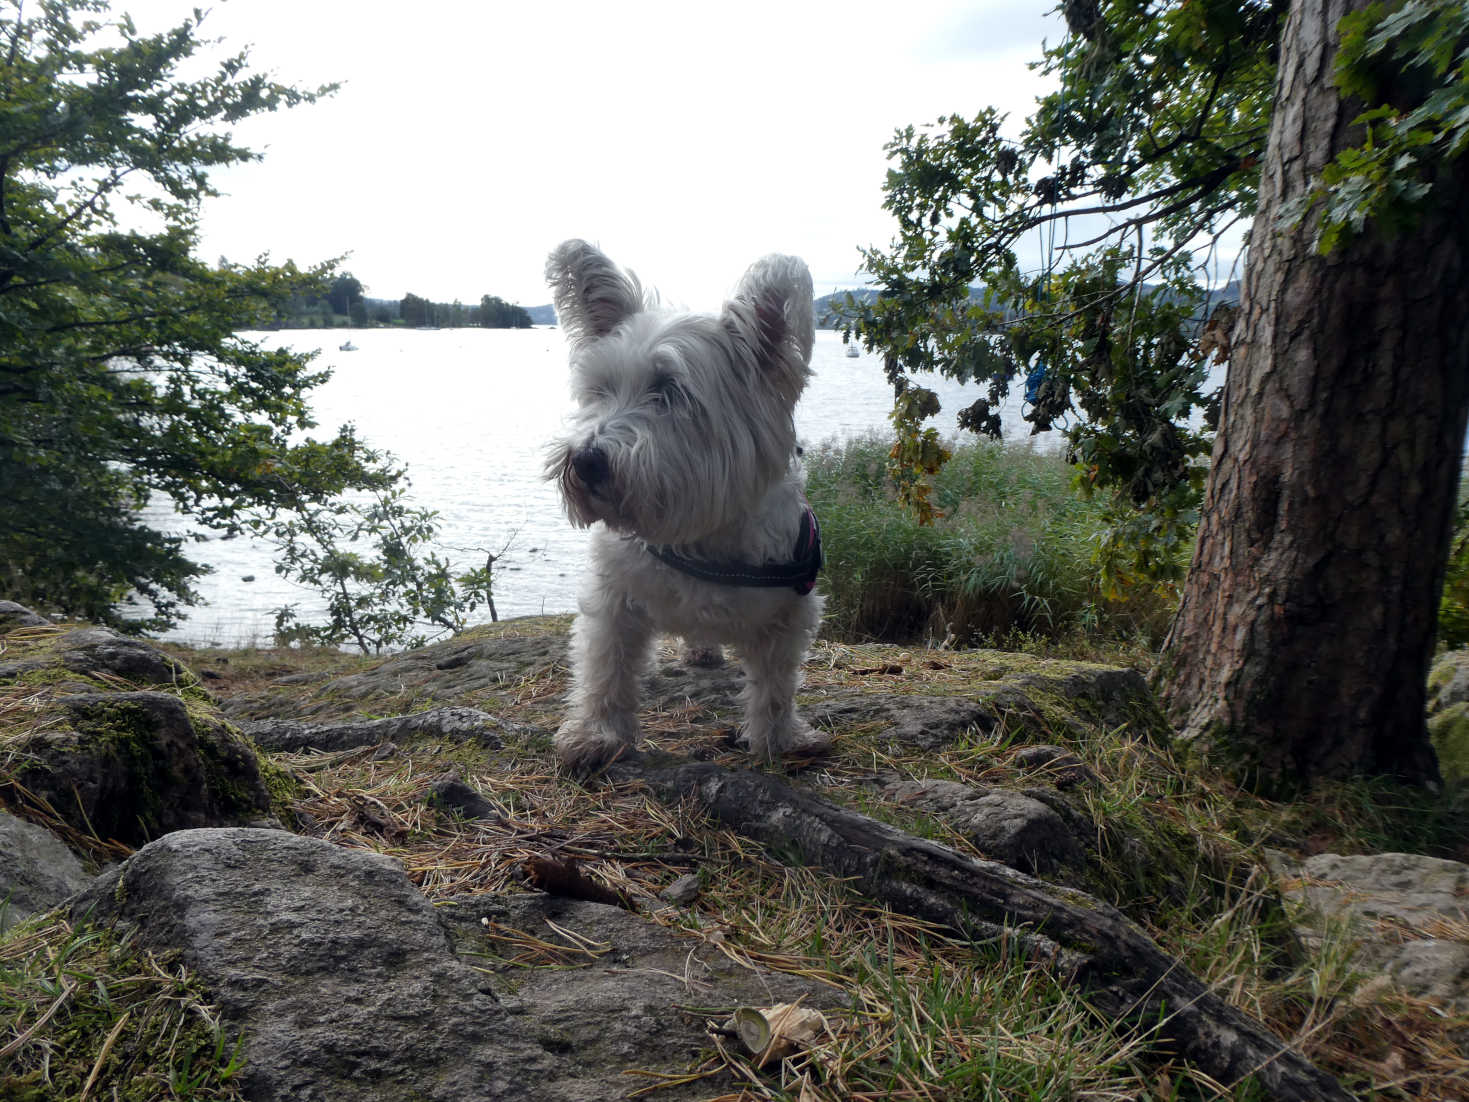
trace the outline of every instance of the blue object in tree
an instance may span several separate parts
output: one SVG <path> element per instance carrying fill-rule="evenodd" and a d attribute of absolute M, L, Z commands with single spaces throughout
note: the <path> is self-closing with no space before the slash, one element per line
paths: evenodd
<path fill-rule="evenodd" d="M 1047 369 L 1045 364 L 1039 361 L 1026 376 L 1025 399 L 1028 403 L 1035 404 L 1038 399 L 1040 387 L 1045 377 Z"/>

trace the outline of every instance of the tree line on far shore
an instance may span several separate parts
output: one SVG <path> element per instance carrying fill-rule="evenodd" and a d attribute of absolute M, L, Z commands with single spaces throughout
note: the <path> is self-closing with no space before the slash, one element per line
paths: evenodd
<path fill-rule="evenodd" d="M 478 304 L 434 302 L 410 292 L 401 299 L 366 298 L 362 283 L 348 272 L 336 275 L 323 294 L 295 294 L 277 310 L 276 328 L 378 327 L 443 328 L 477 327 L 502 329 L 531 327 L 534 320 L 526 309 L 492 295 L 483 295 Z"/>

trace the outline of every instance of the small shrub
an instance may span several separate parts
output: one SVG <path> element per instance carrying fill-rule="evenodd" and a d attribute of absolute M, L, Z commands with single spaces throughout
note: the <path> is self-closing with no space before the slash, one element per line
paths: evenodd
<path fill-rule="evenodd" d="M 1022 446 L 983 441 L 961 445 L 934 480 L 930 503 L 943 515 L 925 526 L 902 507 L 887 474 L 888 446 L 874 434 L 841 443 L 831 442 L 807 451 L 808 495 L 821 520 L 826 557 L 827 633 L 838 640 L 904 642 L 928 640 L 967 644 L 1020 634 L 1057 638 L 1078 632 L 1113 637 L 1145 637 L 1152 646 L 1160 641 L 1174 607 L 1171 593 L 1136 584 L 1116 599 L 1105 597 L 1096 556 L 1097 540 L 1108 524 L 1102 503 L 1081 499 L 1071 487 L 1071 470 L 1061 457 Z"/>

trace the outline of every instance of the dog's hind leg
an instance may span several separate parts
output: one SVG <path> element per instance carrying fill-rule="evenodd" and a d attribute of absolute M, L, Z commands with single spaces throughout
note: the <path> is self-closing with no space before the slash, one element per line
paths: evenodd
<path fill-rule="evenodd" d="M 568 714 L 553 738 L 557 756 L 564 766 L 576 770 L 591 770 L 607 763 L 636 744 L 638 732 L 637 712 L 640 683 L 651 649 L 654 629 L 648 617 L 628 606 L 619 594 L 590 612 L 585 606 L 573 625 L 571 639 L 572 686 Z"/>
<path fill-rule="evenodd" d="M 741 645 L 739 652 L 747 675 L 742 697 L 745 711 L 745 732 L 752 757 L 758 761 L 772 761 L 787 753 L 818 752 L 830 744 L 830 736 L 811 727 L 796 712 L 795 695 L 801 681 L 801 666 L 819 623 L 820 603 L 813 601 L 800 607 L 800 614 L 781 627 L 762 634 L 758 643 Z"/>

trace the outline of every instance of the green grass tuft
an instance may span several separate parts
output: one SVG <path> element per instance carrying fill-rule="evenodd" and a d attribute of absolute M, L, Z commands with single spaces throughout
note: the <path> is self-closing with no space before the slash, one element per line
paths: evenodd
<path fill-rule="evenodd" d="M 115 1099 L 125 1102 L 240 1100 L 241 1042 L 225 1031 L 195 982 L 173 959 L 142 951 L 112 931 L 69 923 L 55 913 L 18 924 L 0 940 L 0 1100 L 62 1102 L 85 1099 Z"/>

